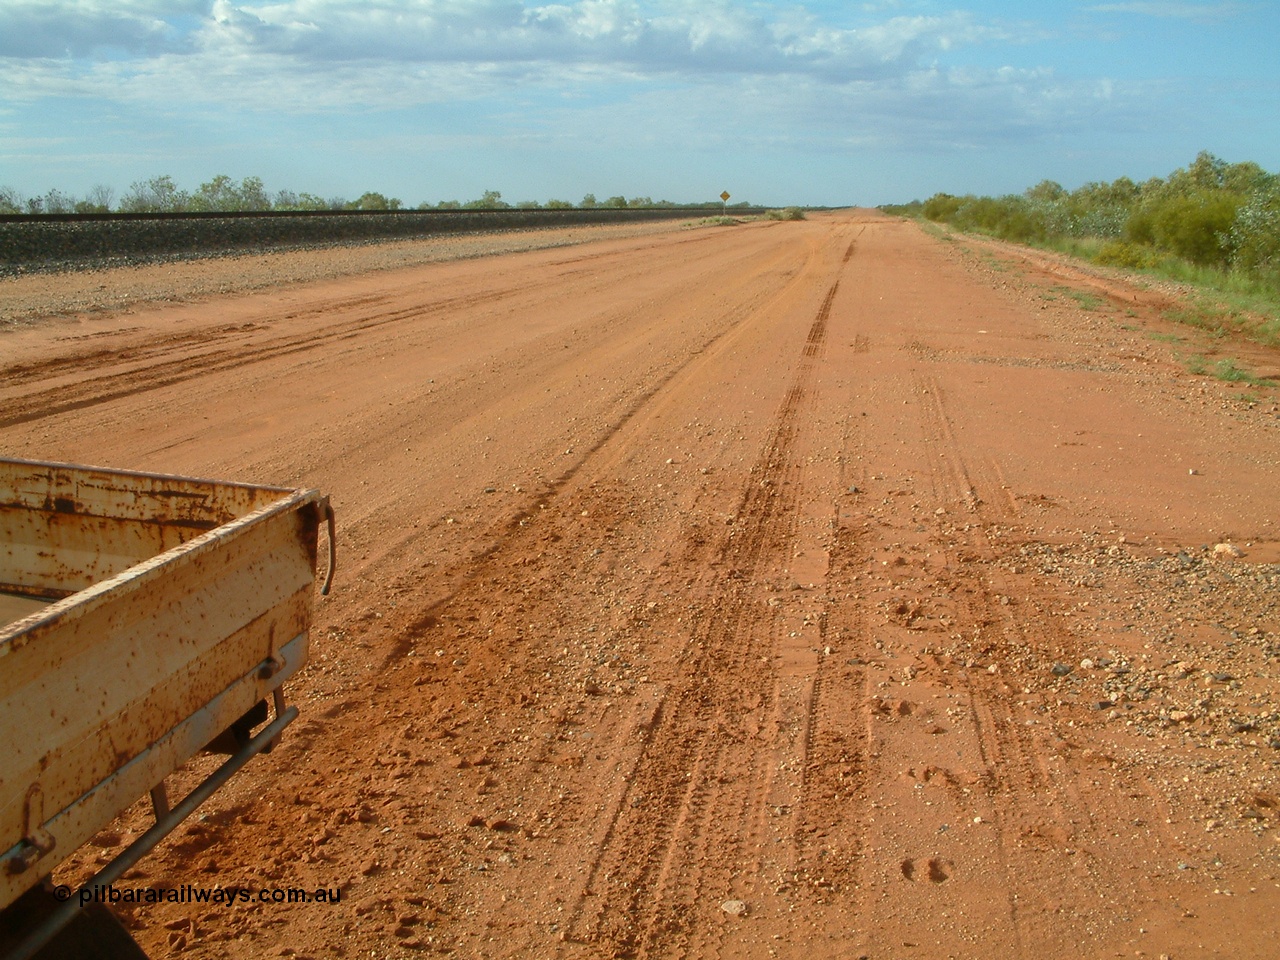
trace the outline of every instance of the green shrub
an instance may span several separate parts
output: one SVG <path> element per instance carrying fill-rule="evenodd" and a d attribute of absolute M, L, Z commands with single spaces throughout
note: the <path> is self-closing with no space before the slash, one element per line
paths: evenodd
<path fill-rule="evenodd" d="M 1241 200 L 1238 196 L 1221 192 L 1217 193 L 1199 192 L 1193 195 L 1174 197 L 1166 200 L 1153 212 L 1151 224 L 1156 245 L 1199 265 L 1225 265 L 1229 259 L 1231 242 L 1230 233 Z"/>
<path fill-rule="evenodd" d="M 924 203 L 922 211 L 925 218 L 935 222 L 951 222 L 961 204 L 960 198 L 944 193 L 938 193 Z"/>
<path fill-rule="evenodd" d="M 1118 240 L 1106 241 L 1092 258 L 1096 263 L 1128 269 L 1151 269 L 1159 264 L 1159 256 L 1150 248 Z"/>
<path fill-rule="evenodd" d="M 1280 270 L 1280 181 L 1270 183 L 1269 188 L 1254 195 L 1238 209 L 1231 230 L 1231 239 L 1234 265 L 1247 270 L 1272 273 Z"/>
<path fill-rule="evenodd" d="M 1230 164 L 1202 151 L 1192 163 L 1165 178 L 1153 177 L 1139 184 L 1124 176 L 1110 183 L 1089 183 L 1071 192 L 1047 179 L 1019 195 L 997 197 L 936 193 L 926 201 L 882 207 L 888 212 L 921 217 L 928 223 L 944 223 L 959 231 L 976 232 L 1018 242 L 1036 244 L 1124 269 L 1156 270 L 1162 276 L 1228 295 L 1242 295 L 1241 316 L 1253 318 L 1225 325 L 1267 344 L 1280 340 L 1280 174 L 1271 174 L 1252 162 Z"/>

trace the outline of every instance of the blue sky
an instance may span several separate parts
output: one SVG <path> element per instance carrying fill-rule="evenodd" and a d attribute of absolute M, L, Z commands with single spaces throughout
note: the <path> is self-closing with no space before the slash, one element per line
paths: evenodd
<path fill-rule="evenodd" d="M 406 204 L 473 199 L 492 188 L 509 201 L 640 195 L 679 201 L 710 200 L 727 188 L 735 199 L 764 204 L 869 205 L 927 197 L 935 192 L 1016 193 L 1047 177 L 1072 188 L 1089 181 L 1164 176 L 1205 149 L 1230 162 L 1250 160 L 1280 172 L 1280 3 L 1275 0 L 1039 0 L 908 0 L 757 2 L 722 0 L 0 0 L 0 183 L 27 197 L 55 188 L 78 196 L 103 183 L 120 195 L 134 182 L 167 173 L 189 191 L 218 174 L 262 177 L 266 187 L 353 198 L 370 189 L 401 198 Z"/>

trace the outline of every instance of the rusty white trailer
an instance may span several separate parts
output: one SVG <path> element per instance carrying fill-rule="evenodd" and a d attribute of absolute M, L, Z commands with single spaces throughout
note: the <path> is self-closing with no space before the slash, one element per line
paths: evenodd
<path fill-rule="evenodd" d="M 274 743 L 298 710 L 285 704 L 282 685 L 306 662 L 321 526 L 328 532 L 327 593 L 334 567 L 333 512 L 318 492 L 0 458 L 0 920 L 0 957 L 33 957 L 80 908 L 74 900 L 40 918 L 15 917 L 53 868 L 139 798 L 151 794 L 156 824 L 88 882 L 106 884 L 119 877 L 252 757 Z M 232 756 L 184 799 L 171 806 L 163 784 L 168 775 L 217 740 Z"/>

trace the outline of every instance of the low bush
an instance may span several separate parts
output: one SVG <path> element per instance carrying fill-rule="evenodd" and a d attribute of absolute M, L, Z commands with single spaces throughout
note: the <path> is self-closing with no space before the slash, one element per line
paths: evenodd
<path fill-rule="evenodd" d="M 1261 273 L 1280 281 L 1280 182 L 1274 182 L 1252 196 L 1237 210 L 1230 237 L 1233 250 L 1233 263 L 1240 268 Z"/>
<path fill-rule="evenodd" d="M 1034 244 L 1124 269 L 1152 271 L 1169 278 L 1195 284 L 1233 302 L 1228 311 L 1238 319 L 1227 325 L 1265 342 L 1275 342 L 1280 324 L 1280 177 L 1251 162 L 1229 164 L 1203 151 L 1189 166 L 1140 184 L 1123 177 L 1111 183 L 1089 183 L 1071 192 L 1048 179 L 1018 195 L 996 197 L 937 193 L 927 200 L 881 208 L 891 213 L 923 217 L 925 221 L 1017 242 Z"/>
<path fill-rule="evenodd" d="M 1100 264 L 1128 269 L 1142 270 L 1154 268 L 1159 264 L 1160 258 L 1152 248 L 1113 239 L 1102 244 L 1091 259 Z"/>

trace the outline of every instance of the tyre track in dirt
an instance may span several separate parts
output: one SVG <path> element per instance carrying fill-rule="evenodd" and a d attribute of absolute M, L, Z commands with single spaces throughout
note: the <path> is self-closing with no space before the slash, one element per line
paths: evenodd
<path fill-rule="evenodd" d="M 730 350 L 743 325 L 750 323 L 762 299 L 785 299 L 785 293 L 740 291 L 706 332 L 696 330 L 674 348 L 659 366 L 648 369 L 646 380 L 618 396 L 601 422 L 602 429 L 576 435 L 567 463 L 559 473 L 543 472 L 533 489 L 525 491 L 520 505 L 513 512 L 499 514 L 480 538 L 483 545 L 443 570 L 436 568 L 431 573 L 449 586 L 426 609 L 419 621 L 408 625 L 412 636 L 434 620 L 437 608 L 448 604 L 466 583 L 484 576 L 484 562 L 507 547 L 525 524 L 553 508 L 562 491 L 584 472 L 588 476 L 602 472 L 595 460 L 608 455 L 608 447 L 637 420 L 644 421 L 650 408 L 675 381 L 697 379 L 697 369 L 715 355 Z M 623 317 L 602 316 L 588 335 L 574 335 L 573 342 L 564 345 L 569 357 L 557 350 L 551 352 L 553 366 L 547 367 L 517 351 L 504 360 L 500 376 L 478 383 L 471 377 L 447 389 L 457 394 L 457 403 L 450 403 L 447 392 L 441 400 L 446 406 L 462 410 L 466 397 L 479 398 L 482 405 L 499 405 L 509 393 L 504 380 L 516 369 L 535 382 L 554 381 L 563 365 L 591 369 L 598 366 L 596 356 L 607 350 L 613 355 L 645 345 L 654 340 L 654 329 L 645 326 L 620 338 L 616 328 L 623 326 Z M 391 558 L 398 548 L 412 549 L 418 535 L 407 531 L 402 542 L 381 545 Z M 771 261 L 751 266 L 754 273 L 767 277 L 777 266 Z M 666 323 L 682 324 L 686 307 L 667 315 Z M 437 428 L 466 427 L 468 421 L 437 420 Z M 543 455 L 548 464 L 558 460 L 549 449 Z M 669 292 L 673 300 L 683 299 L 680 289 Z M 390 655 L 395 657 L 406 643 L 398 643 Z M 494 437 L 512 444 L 515 437 Z M 432 525 L 437 528 L 453 521 L 445 520 Z"/>
<path fill-rule="evenodd" d="M 946 408 L 943 388 L 936 377 L 931 376 L 915 380 L 914 389 L 920 402 L 921 424 L 931 459 L 932 498 L 939 510 L 957 512 L 967 520 L 960 531 L 941 529 L 938 536 L 948 554 L 948 564 L 960 573 L 958 627 L 972 630 L 972 647 L 979 664 L 1009 667 L 999 648 L 1020 652 L 1032 646 L 1014 619 L 1000 607 L 999 594 L 986 576 L 968 576 L 968 572 L 992 559 L 996 553 L 986 533 L 991 526 L 1011 520 L 1003 499 L 987 479 L 976 483 Z M 988 934 L 1008 956 L 1027 957 L 1029 944 L 1038 942 L 1028 929 L 1019 898 L 1021 872 L 1030 866 L 1018 856 L 1022 828 L 1034 811 L 1019 808 L 1029 797 L 1061 821 L 1061 798 L 1043 796 L 1050 785 L 1037 761 L 1044 749 L 1026 734 L 1026 714 L 1009 706 L 1007 685 L 1003 697 L 995 697 L 994 684 L 980 682 L 974 670 L 965 670 L 968 719 L 982 765 L 977 778 L 993 807 L 994 837 L 991 850 L 969 849 L 966 856 L 996 863 L 1005 873 L 1005 901 L 990 912 Z M 966 869 L 966 862 L 948 861 L 953 869 Z M 986 506 L 991 497 L 997 509 Z M 939 527 L 953 528 L 944 520 Z"/>
<path fill-rule="evenodd" d="M 888 897 L 889 909 L 864 899 L 873 926 L 889 932 L 905 917 L 915 917 L 904 943 L 944 942 L 955 936 L 953 911 L 945 909 L 947 884 L 976 870 L 1002 872 L 1004 880 L 990 889 L 992 900 L 971 899 L 965 913 L 974 948 L 1007 956 L 1028 956 L 1031 945 L 1065 935 L 1060 917 L 1048 928 L 1028 914 L 1046 870 L 1061 867 L 1025 850 L 1028 832 L 1059 839 L 1072 837 L 1082 812 L 1045 767 L 1050 745 L 1029 733 L 1027 712 L 1017 708 L 1010 672 L 1016 673 L 1027 651 L 1052 652 L 1069 663 L 1079 653 L 1060 637 L 1028 636 L 1009 603 L 1024 591 L 991 567 L 1004 548 L 996 542 L 1018 521 L 1016 500 L 1006 492 L 998 464 L 973 463 L 960 442 L 940 378 L 913 372 L 907 397 L 927 489 L 916 492 L 916 504 L 890 498 L 895 508 L 879 520 L 907 542 L 892 545 L 904 553 L 887 562 L 904 571 L 877 584 L 890 617 L 875 647 L 885 650 L 877 685 L 906 687 L 902 698 L 872 699 L 872 756 L 893 759 L 878 780 L 885 782 L 896 767 L 912 791 L 881 802 L 890 808 L 923 801 L 939 834 L 935 840 L 902 832 L 900 823 L 876 834 L 871 841 L 911 888 L 927 892 L 935 906 L 899 912 L 904 897 Z M 1106 883 L 1075 870 L 1062 896 L 1078 902 L 1098 899 Z M 937 744 L 958 741 L 972 745 L 958 752 L 979 758 L 976 768 L 955 767 Z M 963 639 L 959 647 L 938 636 L 940 616 L 952 639 Z M 927 701 L 941 698 L 952 704 L 942 713 Z M 902 594 L 916 593 L 917 600 L 902 601 Z"/>
<path fill-rule="evenodd" d="M 916 378 L 924 434 L 942 440 L 931 445 L 936 500 L 950 511 L 961 510 L 967 524 L 938 524 L 950 565 L 967 575 L 960 593 L 960 625 L 972 625 L 973 634 L 965 655 L 986 669 L 965 669 L 963 676 L 970 720 L 985 770 L 980 779 L 995 812 L 996 848 L 990 858 L 1002 863 L 1007 879 L 1010 950 L 1021 956 L 1034 954 L 1040 944 L 1056 942 L 1064 951 L 1080 939 L 1107 935 L 1094 918 L 1087 929 L 1077 929 L 1052 906 L 1065 901 L 1098 903 L 1114 893 L 1116 878 L 1099 869 L 1094 853 L 1104 846 L 1117 846 L 1115 837 L 1101 834 L 1083 785 L 1056 764 L 1063 740 L 1038 734 L 1036 714 L 1019 703 L 1017 673 L 1027 670 L 1029 653 L 1037 659 L 1032 669 L 1080 662 L 1085 653 L 1077 637 L 1020 614 L 1032 591 L 993 562 L 1010 549 L 1004 539 L 1021 536 L 1018 504 L 1007 488 L 996 460 L 972 469 L 948 409 L 947 391 L 935 376 Z M 1159 821 L 1158 812 L 1146 803 L 1132 804 L 1131 787 L 1122 798 L 1108 797 L 1112 813 L 1128 821 Z M 1132 893 L 1139 902 L 1152 900 L 1157 894 L 1139 875 Z M 1054 874 L 1058 882 L 1050 898 L 1033 877 Z M 1135 844 L 1129 855 L 1138 860 L 1145 851 Z M 1066 596 L 1049 601 L 1057 607 L 1066 606 Z M 1150 784 L 1138 787 L 1150 795 Z"/>
<path fill-rule="evenodd" d="M 654 823 L 633 827 L 634 839 L 618 842 L 619 854 L 599 862 L 596 872 L 614 879 L 625 863 L 660 862 L 652 878 L 624 870 L 608 901 L 622 900 L 621 923 L 602 910 L 592 920 L 606 951 L 643 956 L 737 956 L 759 948 L 745 927 L 726 926 L 725 911 L 743 910 L 786 922 L 797 883 L 828 887 L 811 833 L 832 828 L 830 805 L 818 803 L 811 770 L 850 760 L 825 756 L 829 740 L 843 741 L 842 730 L 815 732 L 817 714 L 833 719 L 816 677 L 823 632 L 825 561 L 834 495 L 831 484 L 840 456 L 817 457 L 826 416 L 818 416 L 821 399 L 816 383 L 840 278 L 829 287 L 807 332 L 798 366 L 732 518 L 732 536 L 708 562 L 727 571 L 727 578 L 708 587 L 716 598 L 691 632 L 698 652 L 688 672 L 695 691 L 666 697 L 673 707 L 661 742 L 649 745 L 653 777 L 686 778 L 677 806 L 659 806 Z M 662 852 L 657 858 L 642 845 L 658 829 Z M 824 750 L 819 761 L 809 755 L 815 735 Z M 673 767 L 669 756 L 691 742 L 698 747 L 680 754 Z M 855 245 L 850 242 L 840 262 L 847 265 Z M 806 600 L 793 602 L 798 589 Z"/>
<path fill-rule="evenodd" d="M 732 533 L 706 565 L 727 570 L 727 578 L 714 586 L 705 614 L 689 623 L 689 642 L 696 651 L 683 671 L 679 689 L 668 689 L 629 782 L 637 796 L 665 798 L 638 816 L 621 809 L 625 822 L 614 821 L 589 875 L 588 886 L 608 879 L 595 910 L 574 918 L 572 937 L 635 956 L 715 956 L 722 948 L 717 901 L 707 891 L 720 891 L 726 903 L 754 892 L 753 873 L 738 866 L 756 858 L 765 838 L 763 813 L 772 783 L 770 764 L 751 757 L 744 745 L 737 715 L 743 707 L 766 716 L 779 710 L 758 696 L 781 625 L 768 609 L 760 611 L 759 584 L 779 573 L 769 566 L 793 544 L 797 507 L 805 488 L 790 454 L 803 413 L 810 408 L 814 362 L 824 343 L 838 277 L 828 289 L 806 334 L 800 362 L 759 458 L 748 471 L 749 482 L 733 512 Z M 752 770 L 746 784 L 733 785 L 745 763 Z"/>
<path fill-rule="evenodd" d="M 592 439 L 588 447 L 576 449 L 577 458 L 558 475 L 546 480 L 533 494 L 527 505 L 501 520 L 485 548 L 467 559 L 466 572 L 456 579 L 457 590 L 441 598 L 425 610 L 419 620 L 408 625 L 411 636 L 436 623 L 438 611 L 448 606 L 469 582 L 484 575 L 486 562 L 508 547 L 509 541 L 518 535 L 527 522 L 554 505 L 557 497 L 582 472 L 598 471 L 594 459 L 637 418 L 642 418 L 650 404 L 678 378 L 691 379 L 697 376 L 696 369 L 704 356 L 725 349 L 725 343 L 739 333 L 739 326 L 751 320 L 752 310 L 744 309 L 737 311 L 741 318 L 706 342 L 695 345 L 683 360 L 664 370 L 629 398 L 628 406 L 611 421 L 608 429 Z M 390 652 L 389 660 L 399 656 L 407 644 L 407 639 Z M 585 262 L 596 258 L 580 257 L 573 262 Z"/>
<path fill-rule="evenodd" d="M 827 942 L 844 940 L 857 915 L 855 905 L 865 854 L 869 698 L 863 666 L 867 646 L 863 611 L 852 592 L 857 576 L 853 559 L 860 543 L 844 521 L 850 517 L 849 494 L 867 483 L 865 473 L 857 464 L 863 449 L 862 420 L 853 414 L 850 382 L 826 385 L 821 412 L 810 427 L 810 441 L 801 461 L 810 465 L 814 498 L 807 510 L 813 532 L 797 541 L 797 556 L 807 552 L 817 559 L 807 572 L 821 573 L 820 590 L 793 615 L 794 630 L 785 631 L 791 659 L 801 658 L 788 682 L 794 689 L 789 699 L 805 705 L 802 744 L 780 763 L 799 766 L 799 779 L 790 800 L 796 807 L 790 819 L 790 863 L 774 892 L 784 897 L 792 925 L 791 938 L 813 943 L 816 956 L 827 956 Z M 834 369 L 857 371 L 859 356 L 870 350 L 863 309 L 847 302 L 842 305 L 832 339 L 840 343 L 831 360 Z M 856 260 L 845 279 L 860 288 L 864 280 Z M 864 226 L 845 252 L 845 265 L 854 259 L 857 241 L 868 229 Z M 832 436 L 840 437 L 833 456 L 825 442 Z M 837 306 L 833 287 L 828 314 Z M 796 924 L 797 911 L 805 918 Z"/>

